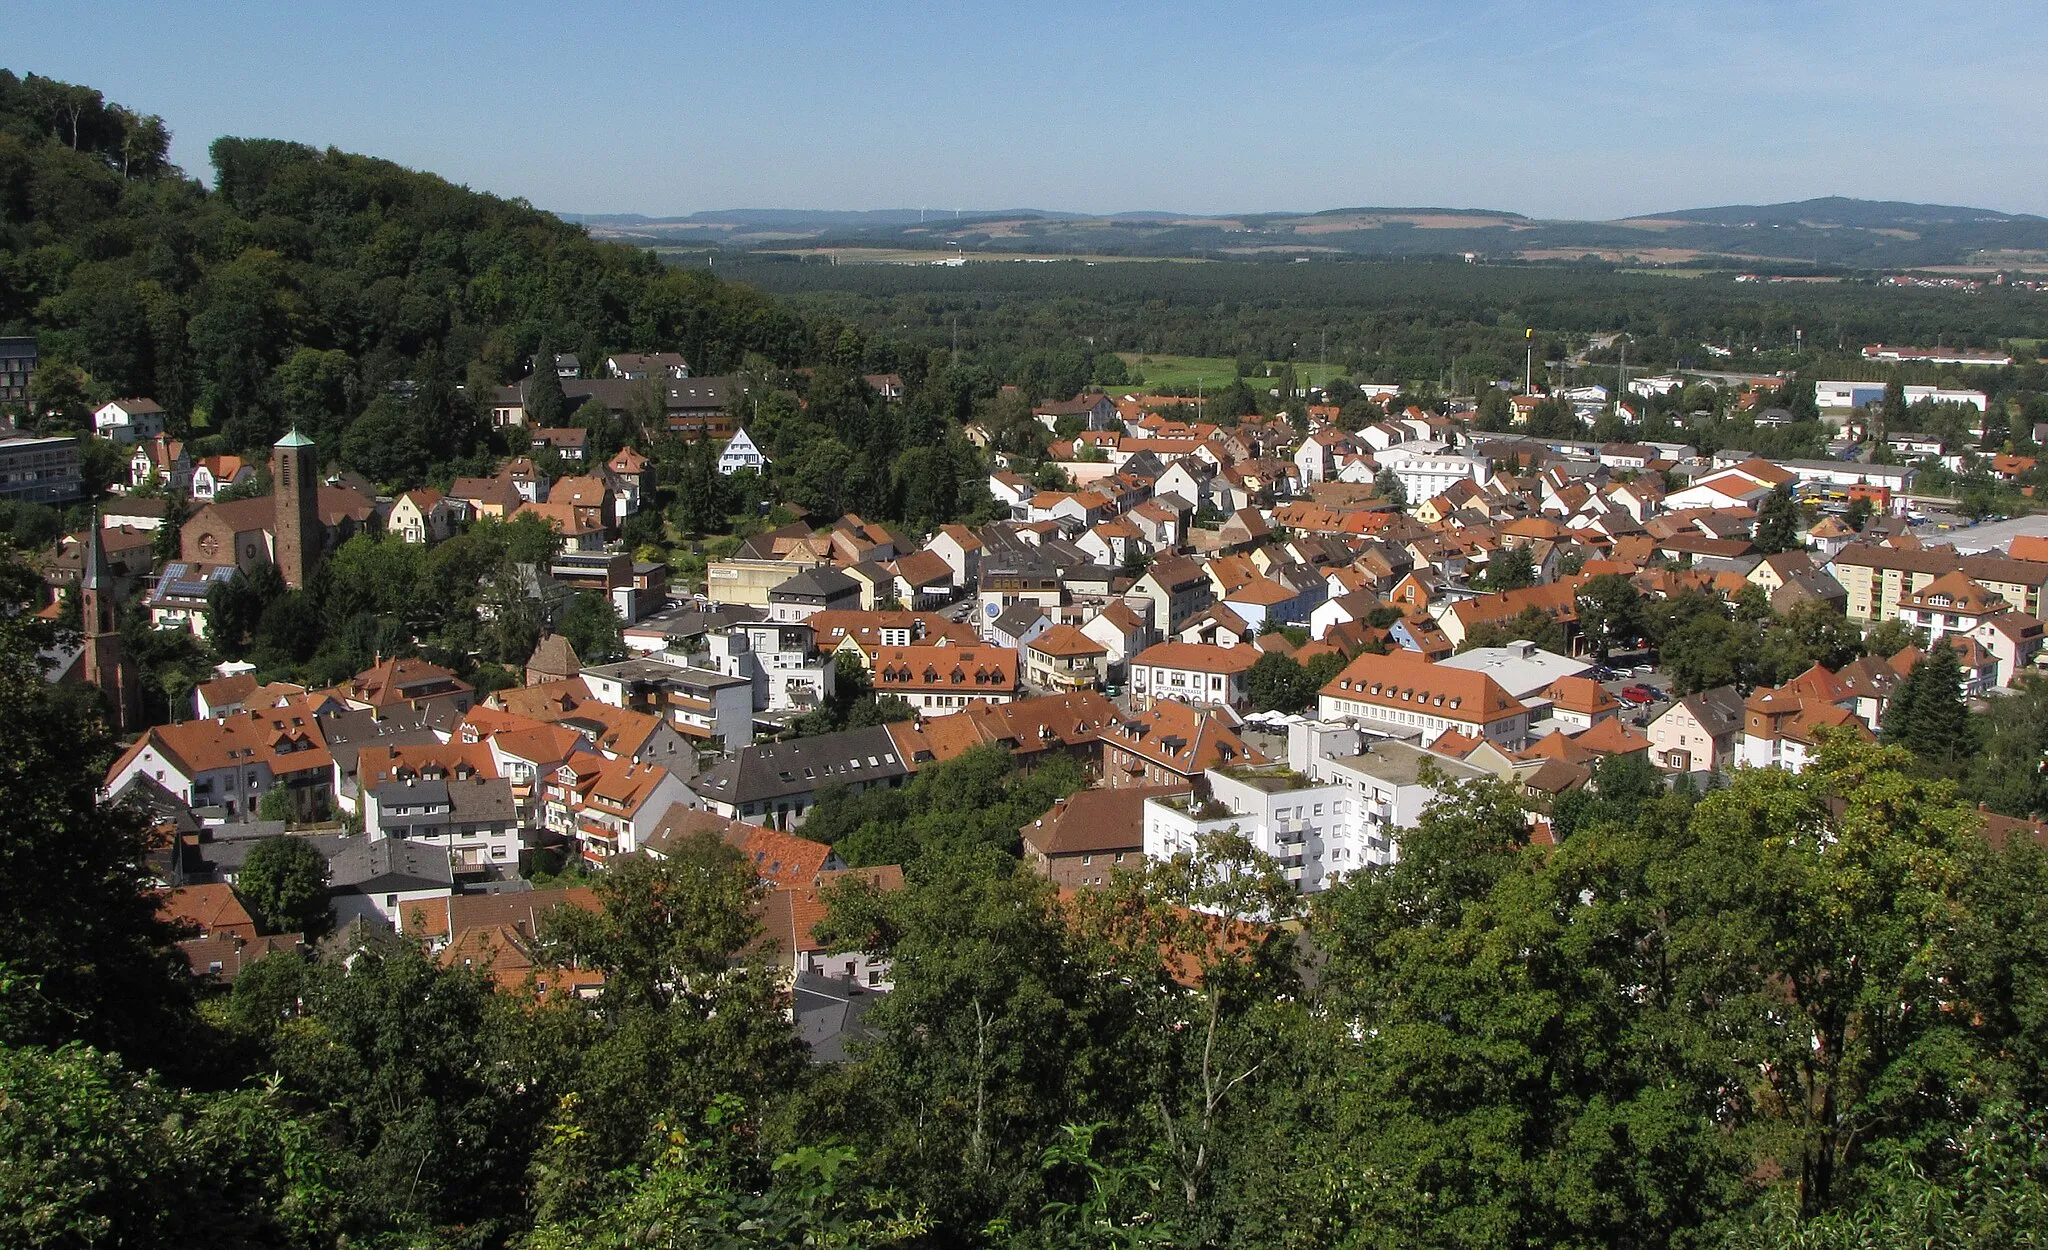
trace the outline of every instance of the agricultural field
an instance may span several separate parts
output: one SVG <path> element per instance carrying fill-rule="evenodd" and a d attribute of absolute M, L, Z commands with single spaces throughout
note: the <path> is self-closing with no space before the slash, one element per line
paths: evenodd
<path fill-rule="evenodd" d="M 1219 389 L 1229 384 L 1236 372 L 1237 362 L 1230 358 L 1169 355 L 1151 355 L 1133 352 L 1119 352 L 1125 364 L 1142 376 L 1144 386 L 1149 389 L 1194 389 L 1199 384 L 1209 389 Z M 1333 378 L 1346 376 L 1346 370 L 1340 365 L 1296 362 L 1296 374 L 1309 386 L 1319 386 Z M 1247 380 L 1257 389 L 1260 378 L 1252 377 Z"/>

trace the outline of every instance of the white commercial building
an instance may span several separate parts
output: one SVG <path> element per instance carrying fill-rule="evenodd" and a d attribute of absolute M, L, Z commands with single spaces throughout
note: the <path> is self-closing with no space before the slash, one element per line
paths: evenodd
<path fill-rule="evenodd" d="M 1485 674 L 1516 700 L 1527 701 L 1545 691 L 1560 678 L 1583 676 L 1595 667 L 1592 661 L 1574 658 L 1543 650 L 1532 641 L 1517 640 L 1503 646 L 1474 648 L 1438 662 L 1438 666 Z"/>
<path fill-rule="evenodd" d="M 1816 382 L 1815 406 L 1824 411 L 1856 409 L 1882 403 L 1888 385 L 1881 381 L 1822 381 Z M 1983 391 L 1914 384 L 1903 386 L 1904 401 L 1910 406 L 1924 400 L 1936 403 L 1957 403 L 1972 406 L 1980 411 L 1988 411 L 1988 398 Z"/>

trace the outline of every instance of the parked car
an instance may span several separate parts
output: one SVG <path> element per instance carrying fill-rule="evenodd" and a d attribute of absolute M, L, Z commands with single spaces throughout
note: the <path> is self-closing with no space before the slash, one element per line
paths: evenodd
<path fill-rule="evenodd" d="M 1653 666 L 1646 664 L 1642 664 L 1635 666 L 1632 670 L 1632 675 L 1639 677 L 1650 676 L 1654 671 Z"/>
<path fill-rule="evenodd" d="M 1654 702 L 1662 697 L 1661 692 L 1652 687 L 1640 683 L 1626 688 L 1620 692 L 1620 698 L 1638 704 L 1646 704 Z"/>

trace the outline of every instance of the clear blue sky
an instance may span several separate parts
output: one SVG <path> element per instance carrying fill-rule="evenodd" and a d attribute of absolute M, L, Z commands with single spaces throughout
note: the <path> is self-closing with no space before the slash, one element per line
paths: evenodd
<path fill-rule="evenodd" d="M 206 176 L 205 145 L 221 133 L 281 137 L 375 154 L 554 210 L 667 214 L 728 207 L 1159 209 L 1202 212 L 1425 204 L 1605 218 L 1674 208 L 1838 195 L 1934 201 L 2048 214 L 2048 91 L 2040 84 L 2048 5 L 2029 2 L 1789 0 L 1236 4 L 1042 1 L 1026 6 L 821 2 L 583 4 L 136 2 L 13 5 L 0 20 L 0 65 L 90 84 L 171 123 L 178 162 Z"/>

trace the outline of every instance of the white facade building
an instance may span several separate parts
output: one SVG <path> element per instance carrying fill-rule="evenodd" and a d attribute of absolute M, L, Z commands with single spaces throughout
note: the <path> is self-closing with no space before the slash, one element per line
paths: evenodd
<path fill-rule="evenodd" d="M 165 413 L 153 400 L 129 398 L 110 401 L 96 410 L 93 415 L 95 433 L 100 437 L 118 443 L 131 443 L 156 437 L 166 432 Z"/>
<path fill-rule="evenodd" d="M 1345 874 L 1397 860 L 1399 830 L 1413 827 L 1444 784 L 1487 777 L 1480 769 L 1396 741 L 1364 741 L 1357 731 L 1317 722 L 1301 722 L 1290 727 L 1289 766 L 1207 771 L 1208 799 L 1192 794 L 1145 801 L 1143 823 L 1144 849 L 1147 859 L 1163 859 L 1193 849 L 1201 836 L 1233 830 L 1279 863 L 1289 880 L 1305 893 L 1324 890 Z"/>
<path fill-rule="evenodd" d="M 741 428 L 734 434 L 721 451 L 718 466 L 719 474 L 729 476 L 743 469 L 752 469 L 757 472 L 763 472 L 770 462 L 753 441 L 745 429 Z"/>
<path fill-rule="evenodd" d="M 1381 469 L 1391 470 L 1399 481 L 1408 500 L 1419 501 L 1433 498 L 1459 481 L 1485 482 L 1491 475 L 1490 461 L 1485 457 L 1462 455 L 1432 450 L 1424 451 L 1404 445 L 1391 448 L 1375 456 Z"/>

